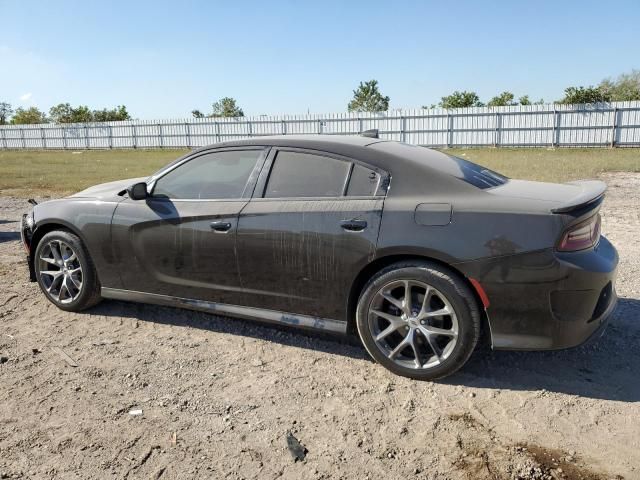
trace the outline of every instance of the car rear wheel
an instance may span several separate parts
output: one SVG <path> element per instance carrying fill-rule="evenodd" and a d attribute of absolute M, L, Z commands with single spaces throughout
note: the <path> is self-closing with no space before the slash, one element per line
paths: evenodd
<path fill-rule="evenodd" d="M 481 318 L 477 303 L 472 292 L 465 282 L 455 274 L 435 264 L 427 262 L 402 262 L 387 267 L 374 276 L 365 287 L 358 303 L 356 314 L 358 332 L 366 349 L 375 360 L 394 373 L 415 379 L 432 380 L 452 374 L 466 363 L 478 342 Z"/>
<path fill-rule="evenodd" d="M 48 299 L 58 307 L 67 311 L 80 311 L 97 304 L 100 300 L 100 289 L 95 268 L 81 240 L 74 234 L 67 231 L 60 230 L 46 233 L 36 247 L 34 262 L 37 280 L 41 289 Z"/>

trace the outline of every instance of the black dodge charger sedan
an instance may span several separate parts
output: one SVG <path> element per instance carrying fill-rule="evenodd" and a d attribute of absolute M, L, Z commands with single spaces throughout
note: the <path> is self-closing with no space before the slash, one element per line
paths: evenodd
<path fill-rule="evenodd" d="M 356 332 L 372 357 L 394 373 L 418 379 L 434 379 L 453 373 L 469 359 L 484 329 L 494 349 L 545 350 L 576 346 L 601 331 L 615 306 L 616 249 L 600 234 L 600 210 L 606 187 L 601 181 L 585 181 L 556 184 L 509 179 L 474 163 L 426 148 L 380 139 L 372 133 L 362 136 L 273 136 L 216 144 L 190 152 L 148 178 L 119 181 L 92 187 L 69 197 L 40 204 L 22 219 L 22 233 L 32 279 L 38 282 L 46 297 L 62 310 L 79 311 L 108 298 L 182 307 L 230 316 L 342 333 Z"/>

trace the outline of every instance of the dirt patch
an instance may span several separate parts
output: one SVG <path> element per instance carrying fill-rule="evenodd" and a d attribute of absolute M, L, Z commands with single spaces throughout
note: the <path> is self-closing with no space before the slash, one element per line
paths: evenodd
<path fill-rule="evenodd" d="M 19 214 L 30 206 L 22 199 L 0 198 L 0 356 L 6 358 L 0 369 L 0 476 L 19 478 L 327 478 L 514 479 L 640 479 L 640 321 L 640 174 L 611 174 L 603 177 L 611 187 L 603 209 L 603 233 L 618 247 L 621 257 L 617 290 L 622 300 L 610 326 L 599 343 L 564 352 L 477 352 L 463 370 L 444 382 L 415 382 L 395 376 L 370 361 L 364 349 L 354 342 L 181 310 L 108 301 L 80 315 L 62 312 L 46 301 L 36 285 L 29 282 L 17 231 Z M 306 450 L 304 456 L 292 456 L 290 435 Z"/>

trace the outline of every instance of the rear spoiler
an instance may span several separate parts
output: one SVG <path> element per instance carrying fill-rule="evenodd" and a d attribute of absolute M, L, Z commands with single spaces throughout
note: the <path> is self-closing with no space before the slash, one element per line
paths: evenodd
<path fill-rule="evenodd" d="M 604 182 L 595 180 L 582 180 L 580 181 L 567 182 L 568 184 L 578 186 L 581 188 L 581 192 L 573 198 L 555 208 L 551 209 L 551 213 L 567 213 L 572 211 L 589 207 L 594 207 L 600 204 L 603 200 L 607 187 Z"/>

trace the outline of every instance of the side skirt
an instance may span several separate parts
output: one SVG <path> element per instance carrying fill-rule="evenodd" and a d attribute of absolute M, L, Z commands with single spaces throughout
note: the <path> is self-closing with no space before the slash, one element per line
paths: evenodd
<path fill-rule="evenodd" d="M 264 309 L 204 301 L 156 294 L 103 287 L 100 294 L 103 298 L 176 307 L 241 318 L 282 325 L 318 330 L 335 333 L 346 334 L 347 328 L 346 322 L 335 320 Z"/>

